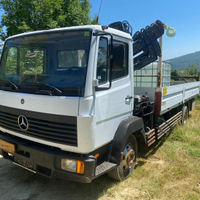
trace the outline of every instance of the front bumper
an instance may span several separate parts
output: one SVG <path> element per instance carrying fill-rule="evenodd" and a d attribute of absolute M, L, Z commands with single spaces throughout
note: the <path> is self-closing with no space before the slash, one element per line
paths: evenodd
<path fill-rule="evenodd" d="M 90 183 L 95 178 L 95 170 L 97 165 L 97 161 L 95 157 L 87 155 L 71 153 L 72 152 L 66 152 L 59 149 L 51 148 L 52 147 L 42 145 L 15 137 L 12 137 L 11 135 L 0 132 L 0 139 L 9 143 L 14 144 L 16 149 L 16 153 L 9 153 L 4 150 L 0 149 L 0 153 L 4 158 L 8 159 L 29 170 L 42 175 L 50 178 L 54 178 L 70 180 L 78 182 Z M 61 169 L 61 160 L 62 158 L 72 159 L 76 160 L 83 161 L 85 165 L 85 169 L 84 174 L 79 174 L 71 172 L 66 171 Z"/>

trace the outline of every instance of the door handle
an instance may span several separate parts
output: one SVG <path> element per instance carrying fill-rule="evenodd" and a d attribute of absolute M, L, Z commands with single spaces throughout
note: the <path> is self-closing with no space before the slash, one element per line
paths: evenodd
<path fill-rule="evenodd" d="M 133 97 L 129 95 L 126 95 L 128 96 L 124 99 L 127 100 L 131 100 Z"/>

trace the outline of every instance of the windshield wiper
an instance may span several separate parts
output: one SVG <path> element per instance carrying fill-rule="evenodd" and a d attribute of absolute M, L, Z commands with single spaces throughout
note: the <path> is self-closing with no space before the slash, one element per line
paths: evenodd
<path fill-rule="evenodd" d="M 38 82 L 37 82 L 33 84 L 37 86 L 38 85 L 39 86 L 44 85 L 42 86 L 46 86 L 52 89 L 53 89 L 53 91 L 51 90 L 36 90 L 36 93 L 41 94 L 50 94 L 48 95 L 53 96 L 55 91 L 56 92 L 59 94 L 62 94 L 62 91 L 55 87 L 46 83 Z"/>
<path fill-rule="evenodd" d="M 4 90 L 9 91 L 13 91 L 13 86 L 15 91 L 18 90 L 17 84 L 16 86 L 13 82 L 6 80 L 0 80 L 0 83 L 7 83 L 11 85 L 12 87 L 1 86 L 1 89 Z"/>

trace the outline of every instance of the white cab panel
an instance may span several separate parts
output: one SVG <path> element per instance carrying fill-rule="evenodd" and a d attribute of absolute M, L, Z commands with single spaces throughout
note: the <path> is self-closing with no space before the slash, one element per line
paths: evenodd
<path fill-rule="evenodd" d="M 112 85 L 111 89 L 104 91 L 100 91 L 96 93 L 95 110 L 96 127 L 95 132 L 95 146 L 96 148 L 101 146 L 111 141 L 114 137 L 116 131 L 120 123 L 126 118 L 130 116 L 131 116 L 132 112 L 133 104 L 133 99 L 127 100 L 126 99 L 127 95 L 132 96 L 131 84 L 129 75 L 127 77 L 117 80 L 112 83 Z"/>
<path fill-rule="evenodd" d="M 1 95 L 0 101 L 0 105 L 13 108 L 19 109 L 36 112 L 53 114 L 57 115 L 76 116 L 78 115 L 79 97 L 74 97 L 56 96 L 36 95 L 23 93 L 19 93 L 3 91 L 0 90 L 0 97 Z M 21 103 L 21 99 L 24 99 L 24 104 Z"/>
<path fill-rule="evenodd" d="M 79 116 L 77 119 L 78 138 L 78 148 L 79 152 L 83 153 L 87 153 L 92 152 L 95 148 L 95 124 L 94 117 L 92 116 Z"/>
<path fill-rule="evenodd" d="M 89 152 L 100 147 L 104 145 L 112 140 L 119 125 L 125 118 L 131 116 L 132 112 L 133 103 L 133 99 L 126 100 L 127 95 L 131 96 L 132 91 L 131 90 L 131 83 L 128 75 L 127 77 L 114 81 L 112 85 L 111 89 L 103 91 L 96 92 L 96 95 L 86 98 L 80 98 L 79 114 L 78 121 L 78 145 L 80 149 Z"/>

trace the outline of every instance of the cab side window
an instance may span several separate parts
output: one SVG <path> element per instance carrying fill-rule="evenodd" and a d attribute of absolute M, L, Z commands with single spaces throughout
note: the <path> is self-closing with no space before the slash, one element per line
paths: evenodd
<path fill-rule="evenodd" d="M 97 78 L 99 82 L 99 84 L 103 84 L 107 82 L 108 78 L 108 39 L 103 37 L 100 38 L 98 53 L 97 70 L 97 75 L 96 79 Z"/>
<path fill-rule="evenodd" d="M 124 50 L 124 54 L 123 56 L 124 58 L 122 63 L 120 63 L 116 60 L 117 61 L 113 62 L 112 73 L 112 80 L 114 80 L 122 78 L 127 76 L 128 74 L 128 44 L 120 41 L 121 42 L 115 41 L 113 41 L 113 43 L 118 44 L 116 43 L 123 45 Z"/>

